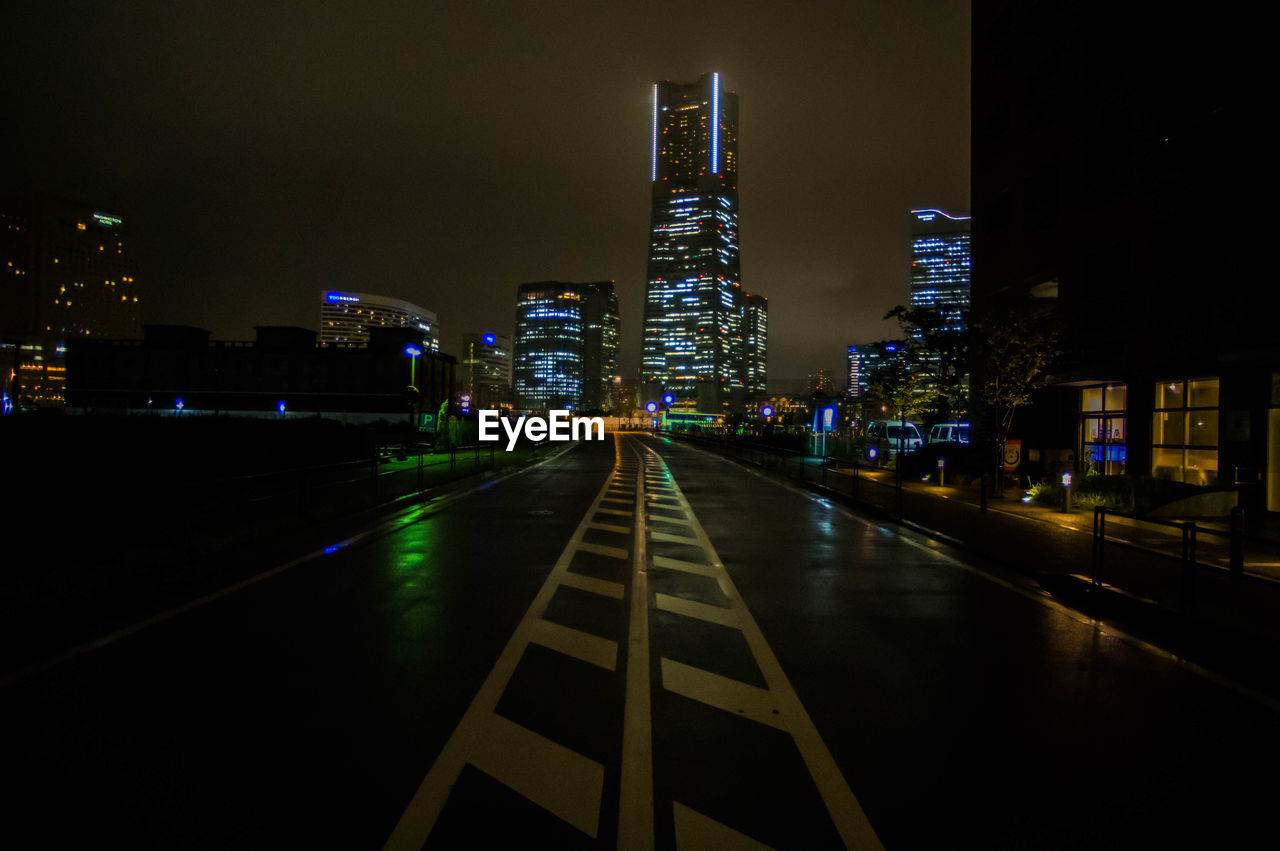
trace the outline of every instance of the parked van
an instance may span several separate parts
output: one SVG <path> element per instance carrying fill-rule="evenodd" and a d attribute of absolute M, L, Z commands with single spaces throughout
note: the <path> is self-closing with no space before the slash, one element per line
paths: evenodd
<path fill-rule="evenodd" d="M 908 422 L 890 420 L 888 421 L 873 421 L 868 424 L 866 434 L 867 458 L 874 461 L 877 457 L 888 458 L 895 456 L 901 448 L 905 455 L 920 448 L 924 442 L 915 424 Z"/>
<path fill-rule="evenodd" d="M 967 446 L 970 442 L 971 424 L 967 422 L 938 423 L 932 427 L 928 443 L 953 443 Z"/>

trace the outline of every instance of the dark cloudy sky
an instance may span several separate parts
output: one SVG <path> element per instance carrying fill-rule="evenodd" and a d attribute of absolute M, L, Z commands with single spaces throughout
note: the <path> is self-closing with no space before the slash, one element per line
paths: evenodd
<path fill-rule="evenodd" d="M 0 88 L 3 92 L 1 191 L 47 191 L 112 206 L 128 219 L 139 258 L 145 321 L 202 325 L 221 338 L 250 338 L 253 324 L 317 325 L 321 287 L 396 294 L 440 313 L 447 351 L 457 352 L 462 331 L 512 330 L 515 286 L 529 280 L 617 280 L 624 328 L 623 370 L 636 369 L 647 245 L 650 91 L 655 78 L 689 81 L 712 69 L 740 96 L 742 283 L 770 297 L 770 377 L 787 380 L 819 365 L 842 372 L 845 344 L 886 336 L 883 312 L 907 297 L 910 208 L 920 205 L 968 212 L 969 8 L 966 2 L 581 3 L 577 2 L 81 2 L 6 2 L 0 16 Z"/>

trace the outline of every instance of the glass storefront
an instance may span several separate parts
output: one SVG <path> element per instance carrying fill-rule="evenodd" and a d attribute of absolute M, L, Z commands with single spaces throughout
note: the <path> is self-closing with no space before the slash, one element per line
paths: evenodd
<path fill-rule="evenodd" d="M 1170 479 L 1200 486 L 1212 486 L 1218 482 L 1219 378 L 1212 378 L 1167 380 L 1156 384 L 1152 444 L 1152 474 L 1158 478 Z"/>
<path fill-rule="evenodd" d="M 1127 385 L 1116 384 L 1084 388 L 1081 395 L 1082 441 L 1081 457 L 1085 464 L 1086 471 L 1109 475 L 1121 475 L 1125 473 L 1127 429 Z"/>

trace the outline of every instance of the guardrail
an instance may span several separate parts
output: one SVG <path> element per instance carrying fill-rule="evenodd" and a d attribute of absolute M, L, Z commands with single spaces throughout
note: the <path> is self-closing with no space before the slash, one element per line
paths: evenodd
<path fill-rule="evenodd" d="M 800 483 L 817 485 L 837 493 L 857 503 L 901 517 L 903 513 L 901 483 L 894 471 L 854 460 L 827 455 L 812 455 L 796 450 L 671 431 L 659 431 L 665 436 L 708 448 L 756 467 L 778 473 Z M 876 474 L 888 474 L 891 480 L 885 481 Z"/>
<path fill-rule="evenodd" d="M 1280 568 L 1280 542 L 1246 533 L 1243 512 L 1239 507 L 1233 508 L 1227 530 L 1190 520 L 1180 521 L 1139 515 L 1099 506 L 1094 509 L 1090 581 L 1096 586 L 1102 586 L 1107 580 L 1107 551 L 1109 547 L 1139 552 L 1178 562 L 1181 570 L 1180 608 L 1189 612 L 1194 605 L 1198 569 L 1224 572 L 1233 582 L 1254 581 L 1273 583 L 1280 581 L 1280 572 L 1269 568 Z M 1137 540 L 1109 532 L 1108 517 L 1122 519 L 1125 525 L 1138 533 Z M 1245 557 L 1248 552 L 1258 557 L 1251 561 Z"/>

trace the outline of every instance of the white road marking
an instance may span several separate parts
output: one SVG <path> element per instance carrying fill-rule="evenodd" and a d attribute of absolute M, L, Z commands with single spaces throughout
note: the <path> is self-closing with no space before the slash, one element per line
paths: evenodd
<path fill-rule="evenodd" d="M 588 527 L 591 529 L 625 535 L 630 535 L 632 531 L 630 527 L 613 524 L 598 522 L 591 522 Z"/>
<path fill-rule="evenodd" d="M 620 583 L 574 572 L 568 572 L 559 578 L 561 584 L 599 595 L 621 600 L 625 595 L 625 586 Z"/>
<path fill-rule="evenodd" d="M 651 682 L 649 647 L 646 531 L 645 524 L 645 478 L 637 478 L 634 512 L 635 537 L 633 542 L 631 595 L 629 616 L 621 764 L 617 848 L 623 851 L 651 851 L 655 843 L 653 819 L 654 802 L 652 756 Z M 636 463 L 643 466 L 643 460 L 637 451 Z"/>
<path fill-rule="evenodd" d="M 731 624 L 740 629 L 768 686 L 768 690 L 795 743 L 843 842 L 849 848 L 881 849 L 882 845 L 800 700 L 721 562 L 704 530 L 675 480 L 670 478 L 673 497 L 685 512 L 697 542 L 708 563 L 722 569 L 718 583 L 730 602 L 729 610 L 658 594 L 657 605 L 675 611 L 700 613 L 705 619 L 720 618 L 722 612 L 731 612 Z M 645 451 L 665 469 L 661 456 L 646 445 Z"/>
<path fill-rule="evenodd" d="M 548 648 L 611 671 L 616 670 L 618 646 L 616 642 L 599 636 L 543 619 L 534 622 L 530 636 L 530 640 Z"/>
<path fill-rule="evenodd" d="M 716 849 L 716 851 L 773 851 L 770 847 L 724 825 L 678 802 L 673 802 L 673 809 L 676 845 L 677 851 L 704 851 L 704 849 Z"/>
<path fill-rule="evenodd" d="M 663 687 L 673 692 L 765 725 L 789 731 L 788 719 L 783 717 L 778 703 L 770 691 L 699 668 L 687 665 L 664 657 L 661 661 Z"/>
<path fill-rule="evenodd" d="M 580 551 L 622 560 L 628 559 L 630 555 L 626 549 L 622 548 L 588 542 L 582 542 L 579 546 Z"/>
<path fill-rule="evenodd" d="M 529 643 L 533 641 L 546 608 L 560 584 L 574 584 L 593 579 L 567 570 L 576 552 L 585 549 L 582 539 L 614 479 L 616 465 L 594 500 L 471 703 L 402 814 L 384 848 L 391 849 L 420 849 L 428 838 L 464 766 L 470 762 L 595 839 L 603 784 L 603 766 L 503 719 L 495 727 L 496 707 Z M 607 595 L 621 597 L 623 585 L 594 579 L 589 590 L 608 588 Z M 492 743 L 495 731 L 506 736 L 504 747 L 494 749 Z M 551 764 L 566 771 L 563 776 L 548 774 Z M 529 762 L 534 751 L 543 762 L 536 765 Z M 511 732 L 513 726 L 529 736 Z M 554 792 L 541 787 L 557 787 Z"/>
<path fill-rule="evenodd" d="M 675 570 L 711 578 L 718 579 L 720 575 L 719 569 L 710 565 L 691 562 L 683 560 L 654 555 L 652 559 L 653 565 L 660 568 Z"/>
<path fill-rule="evenodd" d="M 659 593 L 655 595 L 655 606 L 659 609 L 688 617 L 738 629 L 742 626 L 736 609 L 716 606 Z"/>

